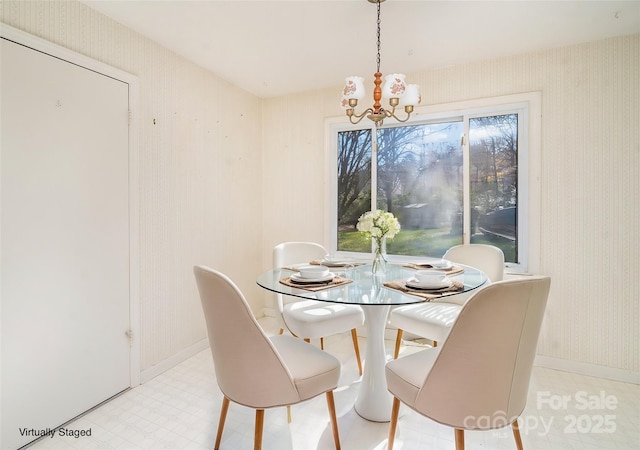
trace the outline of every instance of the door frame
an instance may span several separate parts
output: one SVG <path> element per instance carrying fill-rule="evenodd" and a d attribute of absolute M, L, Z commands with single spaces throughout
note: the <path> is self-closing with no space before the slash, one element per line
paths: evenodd
<path fill-rule="evenodd" d="M 138 174 L 139 156 L 137 135 L 138 125 L 137 118 L 139 91 L 138 77 L 61 46 L 7 25 L 0 22 L 0 37 L 16 43 L 126 83 L 129 88 L 129 107 L 128 149 L 129 161 L 128 175 L 129 183 L 129 297 L 130 347 L 129 354 L 130 376 L 130 387 L 140 385 L 140 336 L 139 259 L 139 178 Z"/>

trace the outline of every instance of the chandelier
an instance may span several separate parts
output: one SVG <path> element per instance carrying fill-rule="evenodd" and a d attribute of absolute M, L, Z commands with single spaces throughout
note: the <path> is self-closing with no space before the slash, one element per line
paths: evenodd
<path fill-rule="evenodd" d="M 346 83 L 342 92 L 341 106 L 345 109 L 351 123 L 357 125 L 365 116 L 374 122 L 376 126 L 381 126 L 385 118 L 393 118 L 399 122 L 406 122 L 413 111 L 415 105 L 419 103 L 421 99 L 418 84 L 405 84 L 405 74 L 391 74 L 385 76 L 385 83 L 381 88 L 382 74 L 380 70 L 380 49 L 381 45 L 380 34 L 380 5 L 384 0 L 367 0 L 377 5 L 377 70 L 375 74 L 373 96 L 374 102 L 373 107 L 367 109 L 360 114 L 355 114 L 355 108 L 358 104 L 358 100 L 364 98 L 365 94 L 364 83 L 364 77 L 352 76 L 346 78 Z M 404 107 L 406 117 L 402 119 L 397 117 L 395 111 L 398 106 Z M 391 110 L 384 109 L 379 101 L 383 98 L 388 100 Z"/>

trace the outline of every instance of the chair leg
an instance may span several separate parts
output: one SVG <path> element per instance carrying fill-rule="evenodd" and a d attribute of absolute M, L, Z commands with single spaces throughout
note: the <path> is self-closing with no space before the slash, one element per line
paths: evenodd
<path fill-rule="evenodd" d="M 456 450 L 464 450 L 464 430 L 462 429 L 457 429 L 456 427 L 455 432 L 455 440 Z"/>
<path fill-rule="evenodd" d="M 264 409 L 256 409 L 255 425 L 254 440 L 254 450 L 262 450 L 262 439 L 264 420 Z"/>
<path fill-rule="evenodd" d="M 397 359 L 399 355 L 400 348 L 402 340 L 403 331 L 402 329 L 398 329 L 397 331 L 397 335 L 395 345 L 394 359 Z"/>
<path fill-rule="evenodd" d="M 394 397 L 392 405 L 390 424 L 388 439 L 387 450 L 392 450 L 393 448 L 395 435 L 397 424 L 399 414 L 400 402 L 398 398 Z"/>
<path fill-rule="evenodd" d="M 518 420 L 517 418 L 512 424 L 512 428 L 516 444 L 517 450 L 523 450 L 523 446 L 519 429 L 519 425 Z"/>
<path fill-rule="evenodd" d="M 308 338 L 304 338 L 304 341 L 308 343 L 310 343 L 310 339 Z"/>
<path fill-rule="evenodd" d="M 359 373 L 361 376 L 363 372 L 362 365 L 359 348 L 357 333 L 357 331 L 355 328 L 351 330 L 352 339 L 359 371 Z"/>
<path fill-rule="evenodd" d="M 227 397 L 223 397 L 222 405 L 220 415 L 217 434 L 215 443 L 214 450 L 218 450 L 219 448 L 222 435 L 228 409 L 230 401 Z"/>
<path fill-rule="evenodd" d="M 438 346 L 438 345 L 437 341 L 433 340 L 432 343 L 433 341 L 433 346 L 434 348 Z"/>
<path fill-rule="evenodd" d="M 290 423 L 292 422 L 291 405 L 288 405 L 287 408 L 287 419 L 288 423 Z"/>
<path fill-rule="evenodd" d="M 279 333 L 281 336 L 284 332 L 284 329 L 282 328 L 280 328 Z"/>
<path fill-rule="evenodd" d="M 320 346 L 321 350 L 324 350 L 324 339 L 322 336 L 320 339 Z"/>
<path fill-rule="evenodd" d="M 329 413 L 332 428 L 336 450 L 341 450 L 338 428 L 335 406 L 334 400 L 333 391 L 326 391 L 326 397 Z"/>

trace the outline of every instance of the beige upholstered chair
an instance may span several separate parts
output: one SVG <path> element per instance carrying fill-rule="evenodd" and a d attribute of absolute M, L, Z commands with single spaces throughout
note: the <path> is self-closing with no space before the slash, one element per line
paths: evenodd
<path fill-rule="evenodd" d="M 404 331 L 433 340 L 434 346 L 445 340 L 463 305 L 473 292 L 448 297 L 443 301 L 435 301 L 409 305 L 395 308 L 389 314 L 389 324 L 397 328 L 394 358 L 398 357 Z M 504 256 L 502 250 L 495 246 L 482 244 L 455 245 L 445 253 L 443 258 L 453 262 L 468 265 L 479 269 L 485 272 L 491 282 L 503 280 Z"/>
<path fill-rule="evenodd" d="M 522 449 L 517 420 L 525 406 L 535 352 L 550 286 L 550 277 L 528 277 L 523 279 L 496 282 L 477 290 L 463 307 L 446 340 L 441 346 L 427 349 L 390 361 L 385 369 L 388 388 L 394 397 L 387 450 L 392 450 L 397 425 L 400 401 L 424 416 L 455 429 L 456 450 L 464 450 L 464 430 L 484 430 L 502 428 L 511 424 L 518 449 Z"/>
<path fill-rule="evenodd" d="M 290 336 L 279 335 L 268 338 L 253 315 L 245 298 L 236 285 L 222 273 L 203 266 L 195 266 L 194 272 L 200 295 L 206 321 L 209 341 L 214 363 L 217 382 L 224 396 L 214 449 L 219 448 L 227 412 L 230 401 L 256 409 L 254 450 L 261 449 L 264 414 L 266 408 L 292 405 L 325 393 L 327 401 L 336 449 L 340 449 L 340 445 L 333 393 L 337 386 L 340 374 L 340 361 L 330 354 Z"/>
<path fill-rule="evenodd" d="M 321 348 L 324 348 L 324 337 L 350 330 L 360 375 L 362 375 L 362 365 L 360 355 L 356 327 L 364 325 L 364 313 L 359 306 L 308 300 L 277 294 L 277 313 L 281 328 L 280 334 L 285 328 L 292 334 L 309 342 L 310 339 L 320 339 Z M 305 263 L 315 260 L 322 260 L 327 253 L 326 249 L 319 244 L 311 242 L 285 242 L 273 247 L 273 268 L 289 267 L 296 264 Z"/>

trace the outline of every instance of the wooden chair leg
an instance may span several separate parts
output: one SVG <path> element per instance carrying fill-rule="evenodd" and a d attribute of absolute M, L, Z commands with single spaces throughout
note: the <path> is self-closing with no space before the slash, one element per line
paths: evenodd
<path fill-rule="evenodd" d="M 455 428 L 455 440 L 456 450 L 464 450 L 464 430 Z"/>
<path fill-rule="evenodd" d="M 287 407 L 287 419 L 288 423 L 291 423 L 292 421 L 291 407 L 289 404 Z"/>
<path fill-rule="evenodd" d="M 308 338 L 304 338 L 304 341 L 308 343 L 310 343 L 310 339 Z"/>
<path fill-rule="evenodd" d="M 399 355 L 400 348 L 402 340 L 403 331 L 402 329 L 398 329 L 397 331 L 397 335 L 395 344 L 394 359 L 397 359 Z"/>
<path fill-rule="evenodd" d="M 355 328 L 351 330 L 352 339 L 356 357 L 358 367 L 359 371 L 359 373 L 361 376 L 363 372 L 361 359 L 360 355 L 358 339 L 357 335 L 357 331 Z"/>
<path fill-rule="evenodd" d="M 222 435 L 228 409 L 230 401 L 227 397 L 223 397 L 222 405 L 220 415 L 217 433 L 216 439 L 214 447 L 214 450 L 218 450 L 219 448 Z"/>
<path fill-rule="evenodd" d="M 338 428 L 335 405 L 334 400 L 333 391 L 326 391 L 326 397 L 329 413 L 333 434 L 335 445 L 336 450 L 341 450 Z"/>
<path fill-rule="evenodd" d="M 394 397 L 392 405 L 389 433 L 388 437 L 387 450 L 392 450 L 393 448 L 396 430 L 398 418 L 399 414 L 400 402 L 398 398 Z"/>
<path fill-rule="evenodd" d="M 281 336 L 284 332 L 284 329 L 282 328 L 280 328 L 279 333 Z"/>
<path fill-rule="evenodd" d="M 438 346 L 438 345 L 437 341 L 433 340 L 432 343 L 433 341 L 433 346 L 434 348 Z"/>
<path fill-rule="evenodd" d="M 517 418 L 512 424 L 512 428 L 516 444 L 517 450 L 523 450 L 523 446 L 519 429 L 519 425 L 518 420 Z"/>
<path fill-rule="evenodd" d="M 254 450 L 262 450 L 262 439 L 264 420 L 264 409 L 256 409 L 255 425 L 254 440 Z"/>
<path fill-rule="evenodd" d="M 320 339 L 320 347 L 323 351 L 324 349 L 324 339 L 322 336 Z"/>

